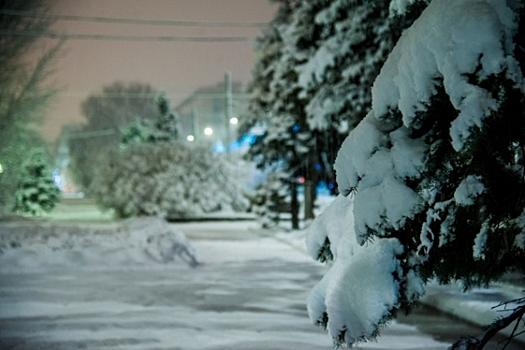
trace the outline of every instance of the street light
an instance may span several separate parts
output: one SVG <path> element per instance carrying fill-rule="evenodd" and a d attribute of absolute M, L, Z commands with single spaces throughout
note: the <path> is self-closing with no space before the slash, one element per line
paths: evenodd
<path fill-rule="evenodd" d="M 209 136 L 213 134 L 213 129 L 209 127 L 207 127 L 204 129 L 204 133 Z"/>
<path fill-rule="evenodd" d="M 193 139 L 195 139 L 193 135 L 188 135 L 187 138 L 187 140 L 191 142 L 195 140 Z"/>
<path fill-rule="evenodd" d="M 230 122 L 233 126 L 234 125 L 238 124 L 238 119 L 234 117 L 233 116 L 230 120 Z"/>

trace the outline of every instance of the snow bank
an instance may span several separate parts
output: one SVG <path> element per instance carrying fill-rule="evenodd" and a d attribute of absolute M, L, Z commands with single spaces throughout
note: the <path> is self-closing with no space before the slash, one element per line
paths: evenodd
<path fill-rule="evenodd" d="M 0 273 L 33 272 L 54 269 L 107 269 L 127 267 L 131 268 L 161 263 L 167 263 L 180 258 L 191 266 L 196 266 L 198 262 L 195 251 L 183 232 L 176 230 L 165 221 L 157 218 L 140 218 L 126 221 L 120 224 L 100 225 L 41 225 L 30 222 L 14 223 L 8 223 L 0 225 Z"/>

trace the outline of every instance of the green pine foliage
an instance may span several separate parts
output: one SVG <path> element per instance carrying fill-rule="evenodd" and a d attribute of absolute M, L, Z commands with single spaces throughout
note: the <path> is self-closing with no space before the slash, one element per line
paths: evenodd
<path fill-rule="evenodd" d="M 46 212 L 50 212 L 60 200 L 60 190 L 53 181 L 51 175 L 47 161 L 47 155 L 43 150 L 38 150 L 33 152 L 24 164 L 21 172 L 16 193 L 16 200 L 13 210 L 20 213 L 34 215 L 34 216 L 41 215 Z"/>
<path fill-rule="evenodd" d="M 333 166 L 338 150 L 349 131 L 364 118 L 371 105 L 371 86 L 385 60 L 404 30 L 410 26 L 428 4 L 427 0 L 414 1 L 404 10 L 390 8 L 390 0 L 365 1 L 359 0 L 334 0 L 282 1 L 274 19 L 258 39 L 256 49 L 258 57 L 248 89 L 251 95 L 248 105 L 248 116 L 240 127 L 240 132 L 245 133 L 255 126 L 261 130 L 247 155 L 263 170 L 279 166 L 289 173 L 291 178 L 281 183 L 282 187 L 290 193 L 293 178 L 302 176 L 316 185 L 321 180 L 334 187 L 335 177 Z"/>
<path fill-rule="evenodd" d="M 434 280 L 444 284 L 460 282 L 465 290 L 498 281 L 506 272 L 525 275 L 525 47 L 525 2 L 499 1 L 490 2 L 434 0 L 423 14 L 400 39 L 383 66 L 372 87 L 372 108 L 364 119 L 352 130 L 339 151 L 336 166 L 338 183 L 341 194 L 330 208 L 312 224 L 307 241 L 311 256 L 323 262 L 335 258 L 332 269 L 314 289 L 309 300 L 309 311 L 321 326 L 327 326 L 335 344 L 348 344 L 376 338 L 378 330 L 401 309 L 409 310 L 424 292 L 427 282 Z M 517 335 L 525 309 L 521 304 L 489 327 L 488 338 L 515 321 L 513 336 Z M 390 268 L 380 281 L 374 278 L 363 279 L 361 268 L 372 265 L 386 256 L 395 264 L 376 265 Z M 368 297 L 379 285 L 388 297 Z M 481 344 L 481 338 L 476 338 L 468 347 Z M 457 344 L 451 348 L 465 349 L 466 344 Z M 479 41 L 479 46 L 464 44 Z M 446 22 L 442 15 L 449 10 Z M 386 255 L 384 247 L 391 249 Z"/>
<path fill-rule="evenodd" d="M 428 251 L 428 261 L 422 266 L 421 273 L 424 277 L 436 277 L 442 281 L 461 280 L 466 288 L 487 284 L 509 271 L 518 270 L 525 274 L 525 251 L 513 244 L 523 228 L 520 222 L 525 207 L 524 160 L 522 155 L 525 142 L 525 93 L 503 74 L 491 76 L 481 81 L 473 77 L 471 82 L 490 92 L 492 98 L 497 101 L 500 108 L 484 119 L 482 128 L 473 128 L 467 144 L 458 152 L 452 151 L 447 133 L 451 118 L 455 119 L 458 112 L 453 110 L 450 102 L 435 96 L 433 105 L 425 113 L 425 120 L 433 120 L 432 125 L 425 125 L 423 130 L 418 130 L 430 146 L 427 163 L 427 168 L 420 181 L 413 185 L 418 190 L 433 188 L 441 197 L 426 205 L 423 218 L 434 232 L 441 232 L 446 225 L 448 237 Z M 482 182 L 483 190 L 468 203 L 453 201 L 455 190 L 462 184 L 472 183 L 474 179 Z M 420 234 L 412 231 L 410 225 L 406 225 L 404 231 L 413 237 Z M 478 251 L 474 255 L 471 248 L 474 243 Z M 440 209 L 435 211 L 438 202 Z"/>
<path fill-rule="evenodd" d="M 257 187 L 251 196 L 252 210 L 257 216 L 259 222 L 263 228 L 271 228 L 275 227 L 279 224 L 281 217 L 281 213 L 286 212 L 286 213 L 290 212 L 290 197 L 286 189 L 286 188 L 281 185 L 286 182 L 289 177 L 285 172 L 272 169 L 267 175 L 267 179 Z"/>
<path fill-rule="evenodd" d="M 133 142 L 144 143 L 153 143 L 171 141 L 178 139 L 179 131 L 178 116 L 174 113 L 172 113 L 169 102 L 164 95 L 160 95 L 157 99 L 158 116 L 155 120 L 147 119 L 139 119 L 129 124 L 122 132 L 121 145 L 126 145 Z"/>

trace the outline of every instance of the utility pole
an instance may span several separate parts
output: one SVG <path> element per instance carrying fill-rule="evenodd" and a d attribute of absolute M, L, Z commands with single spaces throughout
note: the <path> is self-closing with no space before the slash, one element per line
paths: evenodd
<path fill-rule="evenodd" d="M 230 131 L 230 121 L 232 117 L 232 77 L 231 72 L 228 71 L 225 75 L 225 90 L 226 94 L 225 103 L 225 139 L 226 153 L 228 153 L 231 140 Z"/>
<path fill-rule="evenodd" d="M 201 136 L 199 133 L 199 127 L 198 116 L 198 112 L 196 107 L 193 107 L 192 110 L 192 130 L 194 138 L 195 143 L 200 142 L 200 138 Z"/>

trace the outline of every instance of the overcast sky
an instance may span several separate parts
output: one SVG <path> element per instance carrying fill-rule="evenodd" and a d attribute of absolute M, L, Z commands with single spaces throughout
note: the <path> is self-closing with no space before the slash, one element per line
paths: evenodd
<path fill-rule="evenodd" d="M 58 62 L 52 80 L 64 90 L 48 111 L 43 128 L 44 137 L 51 142 L 59 133 L 64 124 L 84 121 L 80 111 L 80 103 L 91 93 L 100 91 L 102 87 L 117 81 L 135 81 L 149 83 L 155 88 L 166 92 L 174 107 L 197 88 L 222 82 L 226 71 L 231 71 L 234 81 L 248 82 L 255 57 L 253 51 L 253 41 L 235 42 L 183 42 L 149 41 L 79 40 L 71 39 L 65 42 L 65 54 Z M 196 21 L 202 24 L 209 22 L 241 22 L 258 23 L 271 21 L 277 7 L 265 0 L 57 0 L 50 13 L 60 15 L 166 21 Z M 165 25 L 146 25 L 119 23 L 104 23 L 81 20 L 58 20 L 52 29 L 56 33 L 90 35 L 174 37 L 256 37 L 261 29 L 256 27 L 217 27 Z"/>

